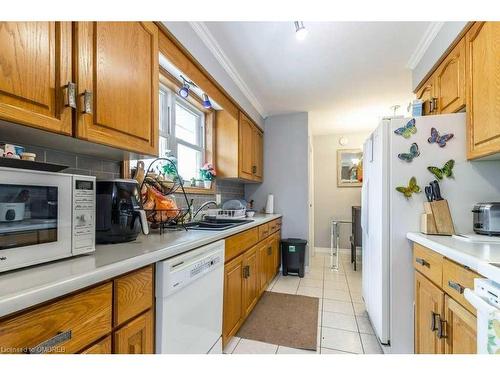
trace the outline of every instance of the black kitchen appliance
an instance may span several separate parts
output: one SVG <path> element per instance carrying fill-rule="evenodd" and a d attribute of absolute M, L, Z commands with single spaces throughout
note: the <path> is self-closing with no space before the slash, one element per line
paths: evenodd
<path fill-rule="evenodd" d="M 96 242 L 102 244 L 128 242 L 136 239 L 141 230 L 145 234 L 149 233 L 148 225 L 145 213 L 142 207 L 140 195 L 139 186 L 136 180 L 120 179 L 114 179 L 112 180 L 97 180 L 96 185 Z"/>

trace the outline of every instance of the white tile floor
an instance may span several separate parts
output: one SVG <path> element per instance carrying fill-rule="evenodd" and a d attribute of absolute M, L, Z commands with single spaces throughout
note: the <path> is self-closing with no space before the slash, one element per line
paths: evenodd
<path fill-rule="evenodd" d="M 359 265 L 357 273 L 353 271 L 350 261 L 350 255 L 345 253 L 340 254 L 339 271 L 330 271 L 329 266 L 329 259 L 327 254 L 317 252 L 311 263 L 308 271 L 303 279 L 296 276 L 285 276 L 278 275 L 269 285 L 268 290 L 281 293 L 297 294 L 321 298 L 318 319 L 318 346 L 316 352 L 291 348 L 235 337 L 229 342 L 224 351 L 225 353 L 242 354 L 361 354 L 382 354 L 382 350 L 374 333 L 366 312 L 361 293 L 361 271 Z"/>

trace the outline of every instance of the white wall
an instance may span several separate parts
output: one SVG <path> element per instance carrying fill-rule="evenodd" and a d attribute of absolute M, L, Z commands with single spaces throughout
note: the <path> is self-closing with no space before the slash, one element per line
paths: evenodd
<path fill-rule="evenodd" d="M 237 86 L 196 33 L 188 22 L 163 22 L 168 29 L 194 57 L 210 74 L 252 118 L 261 128 L 265 122 L 263 118 Z"/>
<path fill-rule="evenodd" d="M 412 72 L 412 88 L 415 89 L 416 87 L 439 59 L 445 51 L 460 33 L 467 23 L 468 22 L 445 22 L 440 30 L 417 65 Z"/>
<path fill-rule="evenodd" d="M 268 194 L 272 193 L 274 197 L 274 212 L 283 214 L 282 238 L 296 237 L 308 240 L 308 227 L 309 223 L 308 210 L 308 113 L 297 113 L 282 115 L 271 116 L 265 119 L 264 154 L 264 173 L 263 184 L 245 184 L 245 197 L 247 201 L 254 200 L 256 209 L 260 211 L 265 206 Z"/>
<path fill-rule="evenodd" d="M 314 238 L 316 247 L 330 247 L 330 223 L 332 219 L 345 220 L 351 221 L 351 207 L 361 205 L 361 187 L 351 187 L 341 188 L 337 187 L 337 149 L 361 149 L 364 142 L 371 132 L 367 131 L 363 132 L 329 135 L 318 135 L 313 137 L 314 161 L 314 221 L 315 229 Z M 351 225 L 345 224 L 340 226 L 340 248 L 350 248 L 349 241 L 349 236 L 351 232 Z M 339 146 L 339 140 L 342 135 L 348 139 L 348 144 L 344 146 Z"/>

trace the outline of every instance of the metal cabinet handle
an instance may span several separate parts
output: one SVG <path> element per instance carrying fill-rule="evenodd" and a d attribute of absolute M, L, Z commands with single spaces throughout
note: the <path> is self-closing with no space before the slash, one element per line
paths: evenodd
<path fill-rule="evenodd" d="M 64 86 L 65 92 L 65 106 L 75 109 L 77 108 L 76 97 L 77 85 L 73 82 L 69 82 Z"/>
<path fill-rule="evenodd" d="M 268 247 L 267 251 L 268 255 L 271 255 L 272 253 L 272 247 Z"/>
<path fill-rule="evenodd" d="M 439 315 L 437 316 L 438 320 L 437 332 L 437 336 L 440 340 L 441 339 L 449 337 L 447 335 L 443 333 L 443 331 L 446 327 L 447 320 L 442 320 L 440 316 Z"/>
<path fill-rule="evenodd" d="M 27 350 L 27 354 L 41 354 L 46 353 L 50 351 L 54 348 L 62 343 L 71 339 L 72 337 L 72 330 L 67 330 L 69 331 L 60 332 L 53 337 L 39 344 L 34 347 Z"/>
<path fill-rule="evenodd" d="M 92 114 L 93 110 L 92 105 L 92 101 L 93 95 L 91 91 L 85 90 L 83 94 L 82 93 L 83 97 L 84 103 L 83 113 L 88 114 Z"/>
<path fill-rule="evenodd" d="M 449 280 L 448 283 L 449 286 L 453 289 L 457 291 L 461 294 L 463 294 L 465 289 L 462 285 L 458 283 L 451 280 Z"/>
<path fill-rule="evenodd" d="M 423 266 L 428 267 L 431 265 L 424 259 L 422 258 L 417 258 L 419 257 L 415 258 L 415 262 Z"/>
<path fill-rule="evenodd" d="M 438 107 L 438 98 L 434 97 L 430 100 L 432 101 L 432 105 L 433 111 L 437 111 Z"/>
<path fill-rule="evenodd" d="M 256 166 L 252 166 L 252 172 L 253 174 L 257 173 L 257 167 Z"/>
<path fill-rule="evenodd" d="M 248 265 L 243 267 L 243 278 L 245 278 L 245 279 L 249 277 L 250 277 L 250 267 Z"/>
<path fill-rule="evenodd" d="M 439 314 L 435 313 L 436 312 L 431 311 L 431 328 L 430 326 L 431 331 L 436 331 L 437 329 L 436 318 L 439 317 Z"/>

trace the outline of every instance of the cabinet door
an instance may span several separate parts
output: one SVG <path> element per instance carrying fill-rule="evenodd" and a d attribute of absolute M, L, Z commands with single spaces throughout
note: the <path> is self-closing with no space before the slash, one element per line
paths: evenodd
<path fill-rule="evenodd" d="M 281 261 L 280 236 L 281 238 L 280 232 L 278 232 L 273 235 L 274 254 L 273 252 L 274 259 L 273 257 L 273 268 L 274 272 L 273 273 L 273 277 L 279 270 L 280 265 Z"/>
<path fill-rule="evenodd" d="M 253 178 L 253 159 L 254 151 L 253 149 L 254 129 L 252 124 L 249 120 L 244 114 L 240 112 L 239 133 L 239 173 L 241 178 L 252 180 Z"/>
<path fill-rule="evenodd" d="M 476 317 L 446 294 L 445 299 L 445 321 L 446 326 L 445 333 L 447 337 L 445 341 L 446 343 L 445 348 L 446 354 L 473 354 L 477 352 L 477 343 L 476 339 L 477 335 Z"/>
<path fill-rule="evenodd" d="M 500 64 L 498 63 L 500 54 L 500 22 L 476 22 L 466 34 L 466 78 L 467 96 L 468 158 L 471 159 L 500 152 L 500 79 Z"/>
<path fill-rule="evenodd" d="M 153 317 L 152 310 L 149 310 L 115 332 L 115 348 L 114 353 L 119 354 L 153 354 L 154 343 L 153 322 Z"/>
<path fill-rule="evenodd" d="M 65 105 L 65 93 L 68 82 L 72 80 L 71 48 L 72 42 L 71 22 L 0 22 L 0 118 L 38 128 L 63 134 L 71 134 L 72 129 L 71 108 Z"/>
<path fill-rule="evenodd" d="M 112 352 L 112 347 L 111 336 L 107 336 L 107 337 L 101 340 L 87 349 L 82 352 L 81 354 L 111 354 Z"/>
<path fill-rule="evenodd" d="M 427 115 L 434 114 L 433 102 L 434 94 L 434 75 L 429 78 L 421 88 L 417 91 L 416 95 L 417 99 L 423 100 L 423 115 Z"/>
<path fill-rule="evenodd" d="M 418 272 L 415 272 L 415 354 L 440 354 L 444 353 L 444 341 L 437 336 L 437 327 L 439 323 L 439 318 L 444 319 L 443 315 L 444 293 L 422 275 Z"/>
<path fill-rule="evenodd" d="M 76 53 L 78 88 L 79 96 L 77 101 L 79 106 L 77 121 L 76 134 L 79 138 L 143 154 L 158 155 L 158 94 L 159 71 L 158 66 L 158 27 L 150 22 L 77 22 L 76 27 Z"/>
<path fill-rule="evenodd" d="M 235 334 L 241 322 L 244 313 L 243 308 L 243 255 L 242 255 L 225 264 L 224 273 L 224 289 L 223 312 L 223 346 Z"/>
<path fill-rule="evenodd" d="M 254 135 L 253 144 L 253 152 L 254 150 L 253 156 L 254 180 L 258 181 L 262 181 L 263 173 L 263 135 L 261 131 L 254 126 L 253 137 Z"/>
<path fill-rule="evenodd" d="M 441 114 L 457 112 L 465 106 L 465 98 L 466 94 L 465 89 L 465 38 L 463 38 L 455 47 L 441 64 L 438 68 L 435 74 L 435 83 L 437 103 L 437 112 Z"/>
<path fill-rule="evenodd" d="M 243 275 L 244 279 L 243 286 L 243 311 L 245 316 L 252 310 L 256 302 L 259 295 L 259 276 L 257 264 L 258 264 L 257 251 L 257 247 L 253 247 L 247 251 L 244 255 L 243 264 Z"/>
<path fill-rule="evenodd" d="M 269 281 L 268 276 L 268 269 L 267 265 L 268 263 L 267 258 L 268 260 L 267 250 L 268 246 L 267 245 L 267 241 L 262 241 L 257 247 L 258 268 L 259 278 L 259 294 L 263 293 Z"/>

